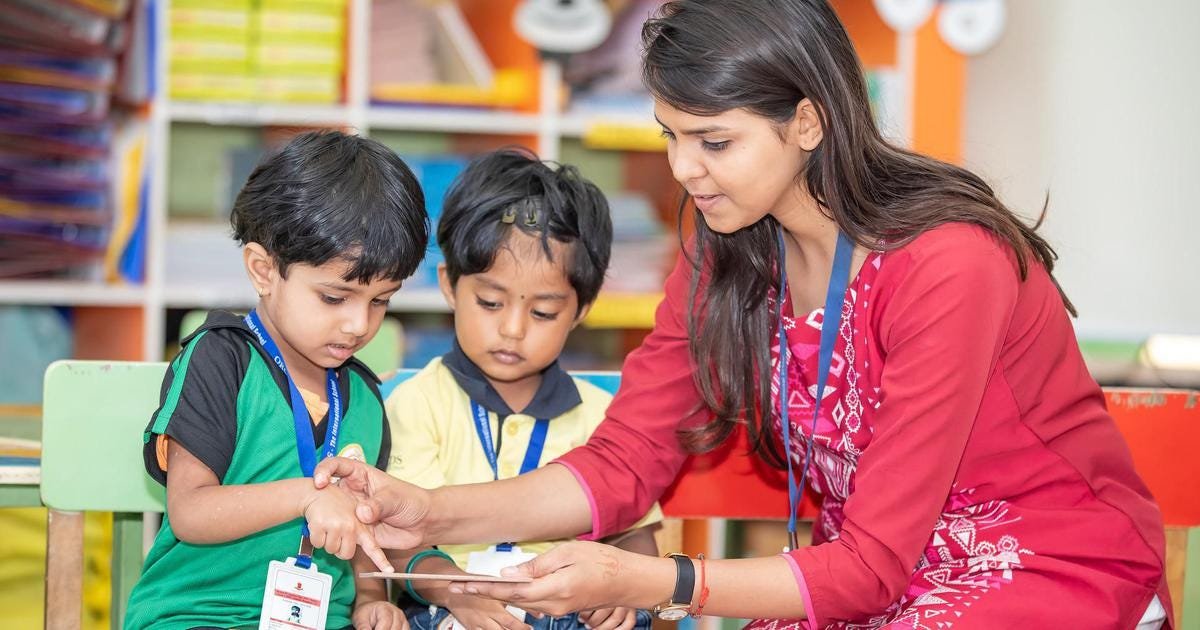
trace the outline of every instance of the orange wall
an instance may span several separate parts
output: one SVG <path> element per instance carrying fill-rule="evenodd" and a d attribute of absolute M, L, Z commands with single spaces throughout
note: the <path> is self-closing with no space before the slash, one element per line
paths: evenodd
<path fill-rule="evenodd" d="M 913 150 L 953 163 L 960 163 L 962 159 L 963 114 L 966 84 L 966 59 L 948 47 L 937 32 L 936 19 L 932 18 L 916 34 L 916 63 L 913 95 Z"/>
<path fill-rule="evenodd" d="M 142 308 L 136 307 L 76 307 L 73 312 L 74 322 L 74 349 L 73 358 L 91 360 L 144 360 L 143 351 L 143 328 L 144 324 Z"/>

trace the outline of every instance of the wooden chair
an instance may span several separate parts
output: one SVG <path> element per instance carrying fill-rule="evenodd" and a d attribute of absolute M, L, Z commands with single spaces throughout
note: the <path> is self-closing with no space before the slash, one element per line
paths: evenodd
<path fill-rule="evenodd" d="M 143 547 L 143 512 L 162 512 L 164 504 L 164 490 L 144 472 L 141 435 L 157 405 L 166 364 L 83 361 L 59 361 L 47 368 L 44 393 L 41 499 L 48 509 L 45 626 L 49 629 L 77 629 L 81 625 L 83 513 L 89 511 L 113 512 L 112 627 L 120 629 L 128 596 L 141 571 Z"/>

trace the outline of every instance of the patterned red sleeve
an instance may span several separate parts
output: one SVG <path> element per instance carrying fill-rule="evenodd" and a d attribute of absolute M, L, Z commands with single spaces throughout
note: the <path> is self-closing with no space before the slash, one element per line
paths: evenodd
<path fill-rule="evenodd" d="M 998 372 L 998 358 L 1016 303 L 1020 280 L 1010 250 L 976 227 L 950 226 L 928 232 L 908 246 L 889 254 L 879 274 L 876 316 L 871 323 L 884 357 L 881 390 L 872 441 L 859 460 L 853 492 L 844 505 L 845 518 L 839 539 L 794 551 L 790 555 L 801 573 L 816 627 L 840 620 L 856 620 L 884 610 L 902 596 L 948 496 L 990 378 Z"/>

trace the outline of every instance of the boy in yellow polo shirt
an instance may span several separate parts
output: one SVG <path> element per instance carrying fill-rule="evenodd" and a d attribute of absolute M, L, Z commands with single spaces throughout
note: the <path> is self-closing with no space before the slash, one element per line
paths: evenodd
<path fill-rule="evenodd" d="M 455 316 L 456 342 L 452 350 L 397 387 L 384 404 L 392 427 L 392 454 L 388 473 L 424 488 L 509 478 L 534 469 L 585 442 L 602 420 L 612 395 L 566 374 L 557 361 L 570 331 L 584 318 L 599 292 L 610 258 L 612 227 L 606 200 L 598 188 L 569 166 L 554 169 L 527 153 L 505 149 L 473 161 L 448 192 L 436 237 L 447 262 L 439 266 L 440 287 Z M 447 630 L 453 622 L 468 628 L 518 628 L 525 620 L 537 630 L 565 630 L 586 626 L 596 630 L 650 628 L 648 612 L 614 607 L 561 618 L 526 619 L 520 611 L 478 596 L 449 594 L 435 583 L 413 581 L 405 588 L 416 604 L 407 611 L 412 630 Z M 450 571 L 492 572 L 549 549 L 560 541 L 498 542 L 497 546 L 449 545 L 415 554 L 407 562 L 407 572 L 444 573 Z M 656 505 L 636 527 L 613 542 L 624 549 L 657 555 L 652 529 L 662 517 Z"/>

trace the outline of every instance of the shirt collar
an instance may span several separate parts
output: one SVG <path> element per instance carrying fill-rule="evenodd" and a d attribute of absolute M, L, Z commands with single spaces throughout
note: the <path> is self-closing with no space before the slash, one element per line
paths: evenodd
<path fill-rule="evenodd" d="M 531 402 L 519 413 L 537 418 L 553 419 L 581 404 L 582 400 L 574 380 L 556 361 L 542 371 L 542 380 Z M 448 368 L 458 384 L 472 400 L 500 416 L 509 416 L 515 413 L 505 402 L 486 377 L 480 368 L 467 357 L 456 340 L 450 351 L 442 357 L 443 364 Z"/>

